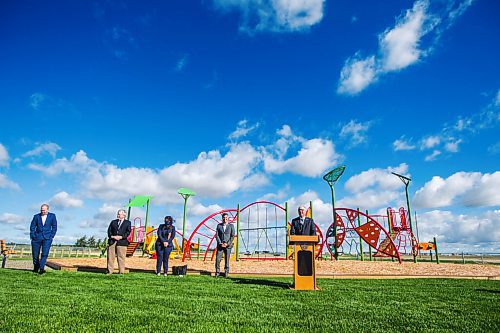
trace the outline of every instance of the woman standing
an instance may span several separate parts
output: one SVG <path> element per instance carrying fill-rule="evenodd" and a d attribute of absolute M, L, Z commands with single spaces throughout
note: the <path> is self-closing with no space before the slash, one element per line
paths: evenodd
<path fill-rule="evenodd" d="M 161 276 L 161 268 L 163 263 L 164 275 L 167 276 L 168 270 L 168 263 L 170 254 L 173 248 L 173 244 L 172 243 L 175 237 L 175 228 L 173 225 L 174 219 L 170 216 L 165 216 L 164 223 L 159 226 L 157 231 L 158 237 L 155 244 L 155 248 L 157 256 L 156 274 Z"/>

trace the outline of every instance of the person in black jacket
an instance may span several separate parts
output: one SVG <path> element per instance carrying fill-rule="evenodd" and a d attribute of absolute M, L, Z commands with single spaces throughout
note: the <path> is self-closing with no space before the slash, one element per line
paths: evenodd
<path fill-rule="evenodd" d="M 163 264 L 164 277 L 168 275 L 168 267 L 169 257 L 172 251 L 173 247 L 173 241 L 175 237 L 175 226 L 173 226 L 174 219 L 170 216 L 165 216 L 164 223 L 159 226 L 157 232 L 158 237 L 155 244 L 155 248 L 157 256 L 156 274 L 161 276 L 161 269 Z"/>
<path fill-rule="evenodd" d="M 128 238 L 131 232 L 131 222 L 125 219 L 126 214 L 125 210 L 121 209 L 117 213 L 117 219 L 111 221 L 107 231 L 108 235 L 107 265 L 107 274 L 112 274 L 114 270 L 114 266 L 115 258 L 119 259 L 118 260 L 119 273 L 122 274 L 125 272 L 125 261 L 127 249 L 129 243 Z"/>
<path fill-rule="evenodd" d="M 291 224 L 290 235 L 316 235 L 316 229 L 315 224 L 313 219 L 306 216 L 306 209 L 304 206 L 300 206 L 298 209 L 299 216 L 293 219 Z"/>

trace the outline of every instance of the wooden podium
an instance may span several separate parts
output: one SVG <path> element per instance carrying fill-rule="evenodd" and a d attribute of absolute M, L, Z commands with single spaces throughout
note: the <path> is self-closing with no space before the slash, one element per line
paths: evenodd
<path fill-rule="evenodd" d="M 320 289 L 316 286 L 315 265 L 315 246 L 319 240 L 319 236 L 290 235 L 289 244 L 294 246 L 294 290 L 318 290 Z"/>

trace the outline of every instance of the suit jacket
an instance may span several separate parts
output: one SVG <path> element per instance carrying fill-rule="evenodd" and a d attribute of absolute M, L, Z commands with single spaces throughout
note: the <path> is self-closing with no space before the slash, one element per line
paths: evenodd
<path fill-rule="evenodd" d="M 111 221 L 107 231 L 108 235 L 108 244 L 111 245 L 117 242 L 117 246 L 127 246 L 130 244 L 129 243 L 128 239 L 127 239 L 131 232 L 131 223 L 130 221 L 125 219 L 122 223 L 119 229 L 118 226 L 118 219 L 116 219 Z M 123 238 L 117 241 L 111 238 L 111 236 L 115 236 L 119 234 Z"/>
<path fill-rule="evenodd" d="M 172 243 L 175 237 L 176 233 L 175 225 L 174 227 L 172 224 L 171 228 L 168 228 L 166 224 L 161 224 L 158 228 L 157 233 L 158 237 L 156 243 L 160 244 L 163 248 L 163 243 L 166 242 L 168 243 L 167 247 L 169 248 L 174 247 Z"/>
<path fill-rule="evenodd" d="M 56 234 L 57 230 L 57 222 L 56 215 L 49 212 L 46 218 L 45 224 L 42 223 L 41 213 L 35 214 L 30 225 L 30 236 L 31 240 L 53 239 Z"/>
<path fill-rule="evenodd" d="M 225 231 L 223 231 L 223 223 L 219 223 L 217 226 L 216 231 L 216 236 L 217 244 L 218 246 L 222 244 L 223 243 L 227 243 L 227 248 L 232 248 L 235 235 L 235 232 L 233 224 L 229 223 L 226 226 Z"/>
<path fill-rule="evenodd" d="M 306 217 L 305 216 L 303 226 L 300 225 L 300 217 L 297 217 L 292 220 L 292 226 L 290 230 L 290 234 L 293 235 L 316 235 L 316 229 L 313 218 Z"/>

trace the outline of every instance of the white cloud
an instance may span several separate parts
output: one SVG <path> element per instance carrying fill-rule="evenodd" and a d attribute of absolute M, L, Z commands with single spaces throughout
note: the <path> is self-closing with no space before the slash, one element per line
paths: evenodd
<path fill-rule="evenodd" d="M 386 29 L 379 37 L 379 46 L 377 54 L 361 59 L 358 51 L 354 56 L 347 59 L 341 71 L 337 91 L 340 94 L 355 95 L 362 91 L 370 85 L 378 80 L 378 78 L 389 73 L 401 70 L 417 62 L 431 53 L 434 45 L 440 38 L 441 34 L 452 26 L 456 19 L 463 14 L 470 4 L 471 0 L 465 0 L 468 4 L 460 3 L 457 9 L 454 2 L 452 5 L 431 3 L 439 8 L 430 9 L 430 2 L 426 0 L 419 0 L 414 3 L 413 7 L 397 18 L 394 27 Z M 428 36 L 429 42 L 423 38 Z"/>
<path fill-rule="evenodd" d="M 93 219 L 89 220 L 85 220 L 81 222 L 79 226 L 82 228 L 97 228 L 101 230 L 101 231 L 105 231 L 109 224 L 111 220 L 115 219 L 118 209 L 125 209 L 122 205 L 114 203 L 103 203 L 101 207 L 99 207 L 98 212 L 94 214 Z"/>
<path fill-rule="evenodd" d="M 496 247 L 498 252 L 498 243 L 500 240 L 500 210 L 494 210 L 486 211 L 478 215 L 470 215 L 462 214 L 456 215 L 449 211 L 435 210 L 418 215 L 418 225 L 420 241 L 428 241 L 435 237 L 438 239 L 438 243 L 445 246 L 445 251 L 450 252 L 454 250 L 463 251 L 469 251 L 473 248 L 473 244 L 479 244 L 496 243 Z M 443 246 L 440 250 L 443 251 Z"/>
<path fill-rule="evenodd" d="M 426 1 L 416 1 L 412 9 L 407 11 L 404 17 L 399 18 L 395 27 L 387 30 L 379 37 L 379 46 L 382 54 L 381 65 L 381 71 L 386 72 L 399 70 L 409 66 L 419 60 L 426 51 L 420 50 L 420 41 L 424 35 L 431 31 L 439 23 L 439 19 L 434 17 L 427 12 L 429 3 Z"/>
<path fill-rule="evenodd" d="M 176 72 L 182 72 L 187 64 L 188 62 L 188 56 L 189 55 L 185 54 L 177 61 L 175 69 Z"/>
<path fill-rule="evenodd" d="M 18 225 L 26 223 L 27 224 L 30 222 L 26 218 L 16 214 L 8 213 L 4 213 L 0 215 L 0 224 L 14 225 Z"/>
<path fill-rule="evenodd" d="M 500 105 L 497 104 L 498 93 L 489 103 L 489 104 L 480 111 L 466 117 L 460 116 L 450 125 L 444 124 L 438 133 L 424 135 L 419 141 L 419 146 L 420 150 L 433 150 L 432 153 L 426 155 L 425 161 L 433 161 L 443 154 L 443 152 L 452 153 L 456 153 L 460 151 L 460 146 L 466 142 L 469 137 L 479 134 L 481 131 L 493 128 L 498 128 L 500 124 Z M 405 150 L 402 148 L 416 148 L 404 140 L 404 136 L 393 143 L 395 150 Z M 495 145 L 493 144 L 486 149 L 491 153 L 495 153 Z"/>
<path fill-rule="evenodd" d="M 383 207 L 388 207 L 392 203 L 404 196 L 403 192 L 399 191 L 389 190 L 369 189 L 362 192 L 355 193 L 353 196 L 349 196 L 341 198 L 336 204 L 337 207 L 341 207 L 355 209 L 359 207 L 364 210 L 367 209 L 380 209 Z M 399 183 L 399 187 L 404 186 L 399 179 L 397 179 Z M 395 178 L 395 176 L 391 176 Z"/>
<path fill-rule="evenodd" d="M 403 137 L 405 136 L 403 136 L 393 142 L 393 147 L 395 151 L 406 150 L 412 150 L 416 148 L 416 146 L 410 143 L 412 142 L 407 140 Z"/>
<path fill-rule="evenodd" d="M 37 143 L 35 148 L 23 154 L 22 156 L 25 157 L 39 156 L 43 154 L 43 153 L 47 153 L 54 158 L 56 155 L 57 151 L 61 150 L 61 147 L 55 143 L 52 142 L 42 143 Z"/>
<path fill-rule="evenodd" d="M 500 141 L 494 144 L 489 146 L 488 148 L 488 152 L 492 154 L 498 154 L 500 151 Z"/>
<path fill-rule="evenodd" d="M 433 135 L 435 136 L 429 136 L 422 139 L 420 145 L 420 149 L 430 149 L 435 147 L 441 143 L 441 137 L 439 136 Z"/>
<path fill-rule="evenodd" d="M 310 177 L 315 177 L 320 175 L 333 165 L 337 163 L 340 157 L 335 151 L 334 145 L 331 141 L 317 138 L 317 139 L 306 140 L 302 142 L 302 146 L 297 155 L 288 159 L 275 159 L 271 154 L 267 154 L 264 158 L 264 167 L 267 172 L 279 174 L 289 172 Z"/>
<path fill-rule="evenodd" d="M 247 33 L 261 32 L 264 31 L 281 32 L 298 31 L 307 29 L 320 22 L 323 16 L 323 8 L 324 0 L 213 0 L 215 7 L 223 11 L 238 10 L 242 15 L 240 26 L 240 30 Z"/>
<path fill-rule="evenodd" d="M 440 154 L 441 156 L 441 151 L 438 150 L 434 150 L 431 154 L 426 156 L 425 159 L 425 161 L 434 161 Z"/>
<path fill-rule="evenodd" d="M 69 208 L 79 208 L 83 207 L 83 200 L 73 197 L 66 192 L 63 191 L 56 194 L 49 200 L 49 204 L 54 207 L 61 210 Z"/>
<path fill-rule="evenodd" d="M 352 147 L 359 145 L 367 141 L 367 132 L 371 126 L 371 122 L 358 122 L 352 119 L 350 122 L 343 126 L 340 132 L 340 137 L 349 139 L 349 146 Z"/>
<path fill-rule="evenodd" d="M 337 90 L 338 94 L 344 94 L 355 95 L 363 90 L 377 79 L 376 76 L 375 57 L 371 56 L 361 60 L 358 53 L 354 57 L 347 59 L 341 71 L 339 83 Z"/>
<path fill-rule="evenodd" d="M 123 168 L 105 162 L 101 163 L 88 158 L 85 152 L 80 150 L 69 159 L 61 158 L 46 166 L 35 164 L 29 164 L 30 168 L 52 176 L 62 173 L 70 173 L 82 175 L 81 185 L 87 197 L 94 197 L 106 200 L 114 200 L 127 198 L 132 195 L 149 194 L 154 196 L 159 203 L 176 203 L 180 201 L 180 197 L 176 192 L 179 187 L 189 187 L 201 195 L 212 198 L 226 196 L 239 189 L 262 185 L 268 180 L 255 169 L 260 161 L 261 154 L 253 147 L 247 143 L 231 144 L 229 150 L 224 156 L 217 150 L 200 153 L 196 159 L 188 163 L 178 163 L 160 170 L 133 167 Z"/>
<path fill-rule="evenodd" d="M 478 172 L 458 172 L 445 179 L 435 176 L 416 192 L 413 201 L 416 208 L 437 208 L 449 206 L 456 204 L 475 207 L 500 205 L 500 193 L 498 190 L 500 187 L 500 171 L 490 174 L 482 174 Z"/>
<path fill-rule="evenodd" d="M 220 205 L 216 204 L 205 206 L 195 200 L 191 200 L 193 201 L 188 201 L 188 207 L 187 211 L 190 216 L 198 216 L 205 217 L 213 213 L 223 210 L 223 209 Z"/>
<path fill-rule="evenodd" d="M 7 176 L 1 173 L 0 174 L 0 188 L 5 188 L 15 190 L 20 190 L 20 186 L 16 183 L 10 180 L 9 180 Z"/>
<path fill-rule="evenodd" d="M 29 99 L 30 106 L 35 110 L 38 111 L 40 107 L 40 106 L 47 98 L 47 96 L 41 93 L 37 93 L 39 92 L 32 94 Z"/>
<path fill-rule="evenodd" d="M 255 129 L 259 126 L 259 122 L 251 126 L 248 126 L 248 121 L 245 119 L 238 121 L 237 127 L 227 138 L 235 140 L 245 136 L 251 131 Z"/>
<path fill-rule="evenodd" d="M 4 145 L 3 146 L 0 142 L 0 166 L 8 166 L 9 164 L 9 155 L 7 150 Z"/>
<path fill-rule="evenodd" d="M 70 158 L 70 160 L 64 157 L 56 160 L 49 165 L 50 166 L 45 166 L 38 164 L 33 163 L 28 165 L 29 169 L 40 171 L 47 175 L 52 176 L 62 173 L 84 173 L 93 171 L 100 168 L 102 164 L 88 158 L 86 153 L 82 150 L 80 150 Z"/>
<path fill-rule="evenodd" d="M 389 167 L 385 169 L 373 168 L 362 172 L 349 178 L 344 185 L 345 189 L 352 193 L 358 193 L 370 188 L 375 188 L 381 190 L 394 190 L 402 188 L 403 184 L 399 178 L 391 173 L 392 172 L 405 175 L 408 174 L 408 164 L 402 163 L 396 167 Z"/>
<path fill-rule="evenodd" d="M 457 139 L 457 140 L 447 142 L 445 145 L 445 149 L 449 152 L 455 153 L 459 151 L 459 144 L 463 142 L 461 139 Z"/>

